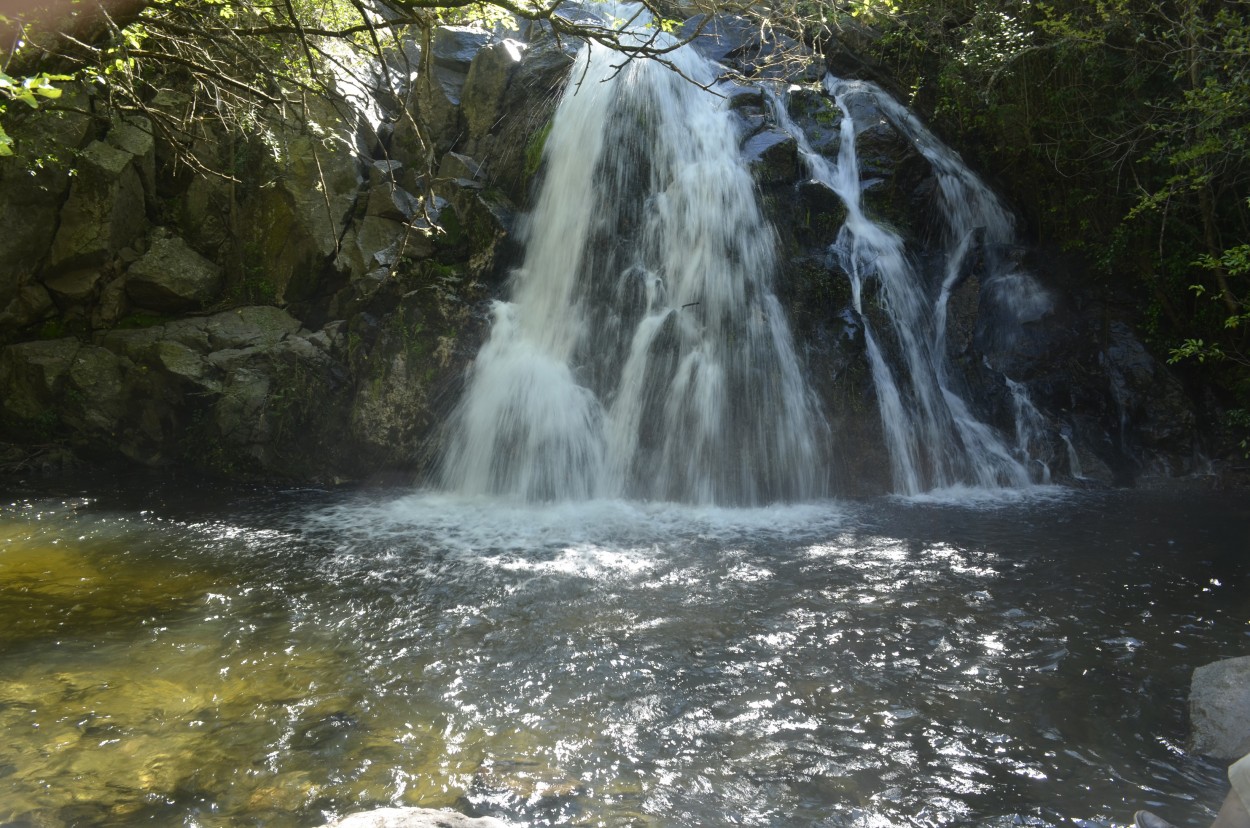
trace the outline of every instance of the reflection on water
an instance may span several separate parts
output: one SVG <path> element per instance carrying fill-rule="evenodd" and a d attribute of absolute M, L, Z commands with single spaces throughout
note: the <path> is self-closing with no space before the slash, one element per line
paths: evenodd
<path fill-rule="evenodd" d="M 332 815 L 393 804 L 454 808 L 533 824 L 683 826 L 735 824 L 817 826 L 1125 824 L 1134 809 L 1149 803 L 1181 824 L 1204 825 L 1222 794 L 1222 768 L 1183 752 L 1185 692 L 1194 666 L 1250 651 L 1249 510 L 1242 501 L 1143 494 L 1071 494 L 1048 489 L 1018 503 L 884 501 L 740 510 L 699 509 L 613 502 L 537 508 L 425 495 L 278 493 L 140 510 L 125 500 L 15 499 L 0 511 L 0 825 L 316 826 Z"/>

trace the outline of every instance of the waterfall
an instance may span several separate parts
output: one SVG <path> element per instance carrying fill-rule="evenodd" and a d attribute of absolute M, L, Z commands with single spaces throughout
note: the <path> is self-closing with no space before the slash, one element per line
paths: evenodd
<path fill-rule="evenodd" d="M 1043 450 L 1047 428 L 1045 419 L 1033 403 L 1024 385 L 1005 376 L 1004 379 L 1012 398 L 1016 435 L 1015 453 L 1018 459 L 1025 464 L 1036 463 L 1040 471 L 1039 482 L 1046 484 L 1051 483 L 1051 472 Z"/>
<path fill-rule="evenodd" d="M 781 125 L 795 137 L 809 174 L 835 191 L 847 207 L 847 218 L 829 252 L 851 281 L 854 308 L 863 321 L 866 353 L 874 380 L 885 441 L 889 451 L 894 486 L 897 493 L 913 495 L 929 489 L 968 485 L 986 488 L 1027 486 L 1031 480 L 1025 463 L 1015 457 L 1002 436 L 974 415 L 950 378 L 946 350 L 946 308 L 951 290 L 965 276 L 973 250 L 978 248 L 985 260 L 986 288 L 1004 296 L 1003 304 L 1020 319 L 1039 313 L 1048 300 L 1021 273 L 1006 265 L 1014 233 L 1009 213 L 953 152 L 939 143 L 906 109 L 870 83 L 826 78 L 825 88 L 841 112 L 839 155 L 835 163 L 814 151 L 779 102 L 774 108 Z M 902 237 L 865 213 L 856 144 L 858 128 L 845 100 L 852 94 L 870 95 L 877 110 L 908 138 L 930 163 L 939 185 L 941 214 L 944 224 L 944 267 L 940 285 L 934 291 L 909 256 Z M 872 309 L 865 308 L 865 289 L 872 282 L 876 287 Z"/>
<path fill-rule="evenodd" d="M 799 369 L 785 316 L 772 290 L 776 237 L 762 216 L 751 175 L 740 157 L 738 129 L 722 98 L 699 87 L 714 82 L 716 67 L 687 47 L 666 56 L 682 73 L 654 61 L 629 60 L 593 42 L 582 49 L 552 123 L 544 151 L 544 177 L 523 228 L 524 260 L 512 274 L 510 299 L 495 304 L 492 330 L 473 367 L 466 393 L 455 414 L 442 472 L 446 488 L 468 494 L 496 494 L 536 500 L 618 497 L 750 505 L 823 496 L 828 432 Z"/>

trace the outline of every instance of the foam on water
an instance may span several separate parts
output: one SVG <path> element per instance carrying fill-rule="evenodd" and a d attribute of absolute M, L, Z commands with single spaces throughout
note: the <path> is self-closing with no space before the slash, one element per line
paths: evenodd
<path fill-rule="evenodd" d="M 353 500 L 314 511 L 306 518 L 305 531 L 313 536 L 334 537 L 343 546 L 399 540 L 414 542 L 431 549 L 475 555 L 499 553 L 565 550 L 630 549 L 647 548 L 655 544 L 684 541 L 713 541 L 727 544 L 743 538 L 795 540 L 839 530 L 854 521 L 854 509 L 833 501 L 740 508 L 605 499 L 576 502 L 529 503 L 523 500 L 458 495 L 428 491 L 404 494 L 388 499 L 373 498 Z"/>
<path fill-rule="evenodd" d="M 935 489 L 911 495 L 895 495 L 890 498 L 901 503 L 946 505 L 982 509 L 993 509 L 1021 504 L 1035 503 L 1040 504 L 1059 501 L 1075 496 L 1074 490 L 1057 485 L 1036 484 L 1019 487 L 987 487 L 956 485 Z"/>

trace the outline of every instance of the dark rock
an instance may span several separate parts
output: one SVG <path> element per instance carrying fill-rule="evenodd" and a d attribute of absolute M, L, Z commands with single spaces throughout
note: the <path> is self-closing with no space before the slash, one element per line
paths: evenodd
<path fill-rule="evenodd" d="M 485 47 L 478 51 L 470 66 L 463 89 L 461 102 L 470 141 L 477 141 L 495 129 L 502 120 L 505 100 L 510 83 L 522 59 L 525 50 L 523 45 L 514 40 L 504 40 Z"/>
<path fill-rule="evenodd" d="M 194 251 L 178 236 L 157 239 L 151 246 L 147 253 L 128 269 L 126 275 L 126 290 L 129 297 L 137 306 L 161 312 L 178 312 L 201 308 L 217 296 L 222 286 L 222 274 L 219 267 Z"/>
<path fill-rule="evenodd" d="M 82 345 L 77 339 L 63 338 L 54 340 L 26 342 L 8 346 L 0 350 L 0 388 L 5 389 L 0 410 L 9 417 L 28 422 L 47 420 L 55 407 L 62 383 Z"/>
<path fill-rule="evenodd" d="M 471 63 L 480 50 L 487 46 L 491 39 L 490 34 L 474 27 L 458 26 L 440 26 L 435 30 L 432 40 L 432 57 L 435 65 L 467 74 Z"/>
<path fill-rule="evenodd" d="M 1110 390 L 1122 417 L 1133 424 L 1135 433 L 1145 448 L 1155 451 L 1170 451 L 1181 457 L 1192 454 L 1196 417 L 1192 401 L 1177 378 L 1149 354 L 1126 325 L 1116 323 L 1111 326 L 1111 339 L 1103 354 L 1103 364 L 1110 382 Z"/>
<path fill-rule="evenodd" d="M 809 144 L 814 151 L 830 158 L 836 158 L 840 146 L 842 113 L 832 99 L 821 90 L 800 87 L 792 90 L 787 99 L 787 112 L 796 125 L 802 130 Z"/>
<path fill-rule="evenodd" d="M 1190 693 L 1190 717 L 1192 729 L 1189 748 L 1192 752 L 1227 761 L 1239 759 L 1250 752 L 1250 656 L 1219 661 L 1196 669 L 1193 674 Z"/>
<path fill-rule="evenodd" d="M 759 26 L 742 17 L 727 15 L 714 15 L 710 19 L 703 15 L 698 15 L 686 21 L 678 32 L 678 37 L 684 39 L 699 33 L 693 44 L 694 48 L 710 60 L 724 64 L 732 56 L 759 45 Z"/>
<path fill-rule="evenodd" d="M 145 230 L 146 220 L 143 184 L 133 162 L 133 154 L 96 140 L 81 152 L 76 163 L 78 175 L 74 178 L 69 197 L 60 213 L 60 223 L 49 254 L 48 267 L 52 272 L 104 264 L 117 251 L 128 245 Z"/>
<path fill-rule="evenodd" d="M 797 145 L 794 138 L 779 130 L 769 129 L 751 136 L 742 147 L 742 152 L 756 179 L 762 184 L 766 184 L 795 181 L 798 176 L 798 163 Z"/>
<path fill-rule="evenodd" d="M 8 302 L 0 308 L 0 341 L 4 340 L 6 331 L 15 331 L 28 326 L 44 318 L 55 307 L 47 290 L 40 284 L 23 284 L 16 287 L 10 295 Z"/>
<path fill-rule="evenodd" d="M 690 37 L 699 32 L 693 43 L 694 48 L 715 62 L 731 66 L 747 77 L 783 78 L 805 63 L 809 53 L 806 47 L 789 37 L 773 30 L 763 31 L 758 24 L 737 15 L 716 14 L 709 19 L 701 14 L 687 20 L 679 31 L 679 37 Z"/>
<path fill-rule="evenodd" d="M 50 277 L 44 280 L 44 285 L 50 293 L 66 305 L 82 304 L 93 298 L 96 293 L 101 281 L 101 272 L 97 269 L 86 269 L 61 273 Z"/>

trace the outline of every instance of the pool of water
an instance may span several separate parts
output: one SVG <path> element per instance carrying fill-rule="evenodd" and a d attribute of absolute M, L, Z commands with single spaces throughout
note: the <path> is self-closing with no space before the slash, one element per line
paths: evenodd
<path fill-rule="evenodd" d="M 732 510 L 612 502 L 536 507 L 397 490 L 213 492 L 136 484 L 85 497 L 11 492 L 0 510 L 0 826 L 307 826 L 349 812 L 391 805 L 446 807 L 529 825 L 673 826 L 1124 825 L 1137 807 L 1150 806 L 1182 825 L 1205 825 L 1224 794 L 1223 766 L 1186 753 L 1186 695 L 1193 668 L 1220 658 L 1250 654 L 1250 504 L 1244 496 L 1043 490 L 1013 497 L 952 496 Z"/>

